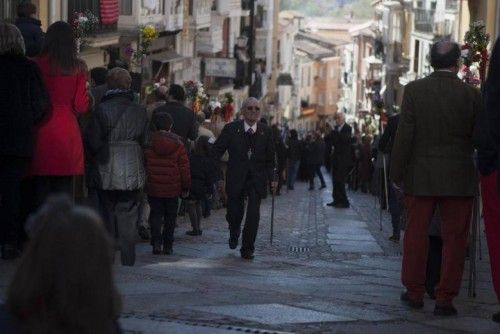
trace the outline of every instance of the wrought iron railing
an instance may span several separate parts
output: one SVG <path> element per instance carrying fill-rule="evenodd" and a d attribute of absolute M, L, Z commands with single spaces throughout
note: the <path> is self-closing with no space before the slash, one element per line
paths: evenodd
<path fill-rule="evenodd" d="M 431 33 L 433 32 L 434 26 L 434 19 L 435 11 L 433 10 L 428 10 L 419 8 L 415 8 L 417 9 L 414 9 L 414 26 L 416 31 Z"/>

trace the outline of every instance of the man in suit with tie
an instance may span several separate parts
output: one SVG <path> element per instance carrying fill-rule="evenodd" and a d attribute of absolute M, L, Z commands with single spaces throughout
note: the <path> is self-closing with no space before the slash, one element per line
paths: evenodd
<path fill-rule="evenodd" d="M 332 167 L 333 189 L 333 202 L 326 204 L 329 206 L 333 206 L 339 208 L 349 208 L 349 202 L 346 194 L 345 185 L 349 173 L 353 166 L 352 136 L 352 128 L 345 121 L 345 116 L 342 112 L 338 112 L 335 116 L 336 125 L 332 134 L 333 153 L 331 167 Z"/>
<path fill-rule="evenodd" d="M 250 96 L 242 105 L 243 120 L 237 120 L 226 125 L 214 145 L 212 151 L 212 157 L 218 162 L 227 149 L 229 156 L 227 171 L 226 189 L 227 197 L 227 211 L 226 218 L 229 224 L 230 235 L 229 244 L 231 249 L 237 248 L 241 229 L 241 224 L 245 212 L 244 199 L 248 198 L 245 222 L 242 235 L 241 257 L 245 259 L 254 259 L 254 245 L 257 234 L 260 216 L 260 207 L 261 199 L 266 197 L 268 184 L 271 180 L 271 187 L 274 193 L 277 187 L 275 175 L 275 152 L 271 128 L 259 121 L 261 114 L 258 100 Z M 222 188 L 224 182 L 220 181 L 218 186 Z"/>

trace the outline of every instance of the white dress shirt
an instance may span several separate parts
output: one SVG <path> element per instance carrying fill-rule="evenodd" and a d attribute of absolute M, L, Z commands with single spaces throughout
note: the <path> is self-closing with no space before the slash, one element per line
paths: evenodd
<path fill-rule="evenodd" d="M 252 126 L 248 125 L 245 121 L 244 123 L 244 128 L 245 132 L 249 132 L 247 131 L 251 128 L 252 129 L 254 134 L 257 132 L 257 123 L 254 123 Z"/>

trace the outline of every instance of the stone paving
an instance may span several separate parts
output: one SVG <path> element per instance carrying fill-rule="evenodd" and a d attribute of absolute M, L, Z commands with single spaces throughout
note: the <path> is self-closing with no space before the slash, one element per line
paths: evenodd
<path fill-rule="evenodd" d="M 380 232 L 380 214 L 372 196 L 358 193 L 348 193 L 353 207 L 349 209 L 337 209 L 325 206 L 331 199 L 331 191 L 308 191 L 306 184 L 299 183 L 294 190 L 276 198 L 274 241 L 270 246 L 270 198 L 262 203 L 260 227 L 255 261 L 241 260 L 239 252 L 230 250 L 227 245 L 228 234 L 223 210 L 213 211 L 211 218 L 202 221 L 204 232 L 202 237 L 188 237 L 184 233 L 190 225 L 186 218 L 180 218 L 174 246 L 174 254 L 170 256 L 152 256 L 149 243 L 141 242 L 137 244 L 138 259 L 133 268 L 115 265 L 115 279 L 124 300 L 124 309 L 121 323 L 126 333 L 330 333 L 500 333 L 500 326 L 490 320 L 491 313 L 499 309 L 492 287 L 487 256 L 483 242 L 483 258 L 478 264 L 477 298 L 468 298 L 467 293 L 469 263 L 467 263 L 461 295 L 455 300 L 460 316 L 445 319 L 433 316 L 433 301 L 426 298 L 424 310 L 415 311 L 404 308 L 398 299 L 402 289 L 400 278 L 401 247 L 387 240 L 391 230 L 388 213 L 383 212 Z M 0 299 L 16 263 L 0 263 Z"/>

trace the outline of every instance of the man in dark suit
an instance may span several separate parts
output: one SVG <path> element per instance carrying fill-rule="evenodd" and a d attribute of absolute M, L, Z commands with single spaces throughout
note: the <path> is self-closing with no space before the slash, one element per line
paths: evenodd
<path fill-rule="evenodd" d="M 244 214 L 245 197 L 248 198 L 245 223 L 242 238 L 241 256 L 245 259 L 253 259 L 254 245 L 257 234 L 260 216 L 260 207 L 261 199 L 266 197 L 268 182 L 272 180 L 271 187 L 274 192 L 277 187 L 275 175 L 275 151 L 271 128 L 259 121 L 261 113 L 258 100 L 254 98 L 249 98 L 243 103 L 242 110 L 243 120 L 235 121 L 226 125 L 223 129 L 221 134 L 215 143 L 212 150 L 212 157 L 218 163 L 227 149 L 229 156 L 227 171 L 226 189 L 227 197 L 227 213 L 226 218 L 229 224 L 230 236 L 229 243 L 230 249 L 235 249 L 238 245 L 241 224 Z M 218 186 L 222 188 L 223 182 L 221 181 Z"/>
<path fill-rule="evenodd" d="M 196 121 L 196 117 L 195 113 L 184 105 L 186 98 L 185 92 L 183 87 L 173 83 L 169 88 L 167 102 L 153 111 L 152 117 L 153 119 L 157 113 L 166 113 L 170 115 L 173 120 L 173 125 L 171 131 L 181 137 L 185 143 L 189 139 L 194 141 L 197 137 L 198 131 L 198 124 Z"/>
<path fill-rule="evenodd" d="M 431 64 L 435 70 L 430 76 L 410 83 L 405 87 L 399 124 L 392 151 L 391 166 L 391 179 L 396 187 L 404 190 L 407 221 L 404 243 L 402 270 L 402 283 L 408 290 L 400 295 L 403 302 L 413 308 L 423 308 L 423 296 L 425 291 L 426 263 L 429 244 L 428 231 L 434 209 L 438 204 L 443 244 L 443 254 L 440 280 L 436 293 L 436 302 L 434 314 L 448 316 L 458 314 L 452 303 L 454 298 L 459 293 L 464 266 L 467 238 L 474 196 L 478 194 L 478 179 L 473 160 L 473 128 L 481 106 L 480 91 L 462 82 L 457 76 L 459 68 L 460 48 L 456 43 L 443 40 L 435 43 L 431 49 Z"/>
<path fill-rule="evenodd" d="M 389 240 L 398 243 L 400 239 L 400 224 L 402 209 L 402 205 L 399 199 L 396 191 L 392 184 L 388 184 L 389 200 L 389 210 L 391 214 L 391 219 L 393 230 L 393 234 L 389 238 Z M 397 114 L 389 118 L 387 125 L 379 142 L 378 149 L 385 154 L 389 154 L 389 162 L 399 121 L 400 116 L 401 115 Z M 386 173 L 389 171 L 385 171 Z"/>
<path fill-rule="evenodd" d="M 338 112 L 335 117 L 336 125 L 332 134 L 333 153 L 331 167 L 332 167 L 333 189 L 333 202 L 326 204 L 329 206 L 333 206 L 339 208 L 349 208 L 349 202 L 346 193 L 345 184 L 350 171 L 353 166 L 353 154 L 351 146 L 352 142 L 352 128 L 345 121 L 345 116 L 342 112 Z"/>

